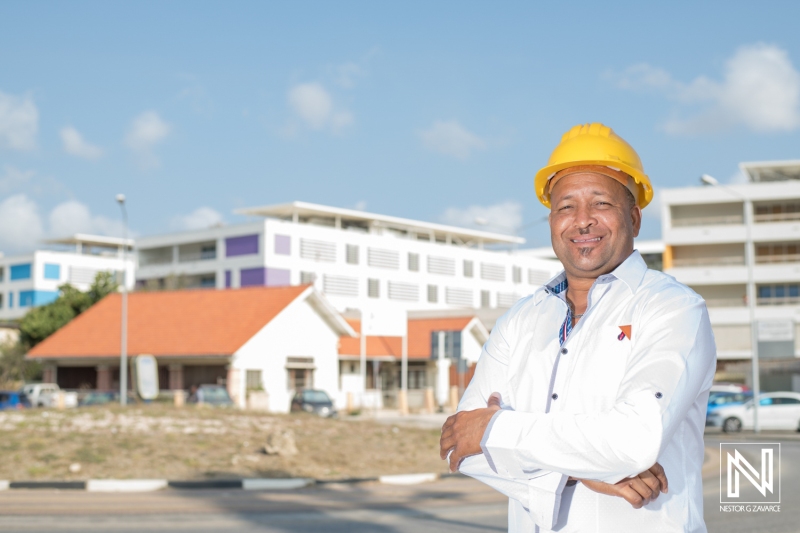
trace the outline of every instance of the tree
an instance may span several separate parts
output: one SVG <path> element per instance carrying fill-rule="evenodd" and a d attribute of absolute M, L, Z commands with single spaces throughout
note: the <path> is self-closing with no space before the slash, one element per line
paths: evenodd
<path fill-rule="evenodd" d="M 82 292 L 67 283 L 59 287 L 60 294 L 57 299 L 50 303 L 30 310 L 20 321 L 20 341 L 26 351 L 40 342 L 65 325 L 75 317 L 109 294 L 117 290 L 118 285 L 112 273 L 106 272 L 101 272 L 96 275 L 95 279 L 87 292 Z"/>

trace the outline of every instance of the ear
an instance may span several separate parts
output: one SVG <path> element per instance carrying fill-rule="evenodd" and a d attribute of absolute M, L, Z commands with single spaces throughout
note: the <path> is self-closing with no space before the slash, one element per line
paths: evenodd
<path fill-rule="evenodd" d="M 641 228 L 642 218 L 642 209 L 638 206 L 632 206 L 630 213 L 632 221 L 633 236 L 637 238 Z"/>

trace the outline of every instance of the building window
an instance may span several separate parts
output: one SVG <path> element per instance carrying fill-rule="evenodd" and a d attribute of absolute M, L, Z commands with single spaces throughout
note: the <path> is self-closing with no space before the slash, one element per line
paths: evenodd
<path fill-rule="evenodd" d="M 370 278 L 368 281 L 368 297 L 373 298 L 379 298 L 379 280 Z"/>
<path fill-rule="evenodd" d="M 230 270 L 226 270 L 225 273 L 225 287 L 227 288 L 231 288 L 232 286 L 232 271 Z"/>
<path fill-rule="evenodd" d="M 469 260 L 464 260 L 463 265 L 463 273 L 464 277 L 466 277 L 470 278 L 474 276 L 474 266 L 473 261 Z"/>
<path fill-rule="evenodd" d="M 266 283 L 266 268 L 262 267 L 256 267 L 254 268 L 240 269 L 240 287 L 255 286 L 264 286 Z"/>
<path fill-rule="evenodd" d="M 346 244 L 346 264 L 359 264 L 359 247 L 356 245 Z"/>
<path fill-rule="evenodd" d="M 300 357 L 288 356 L 286 365 L 288 382 L 287 381 L 287 388 L 297 391 L 304 389 L 312 389 L 314 385 L 313 381 L 314 367 L 314 357 Z"/>
<path fill-rule="evenodd" d="M 489 308 L 491 305 L 491 300 L 490 291 L 485 290 L 481 290 L 481 307 L 484 308 Z"/>
<path fill-rule="evenodd" d="M 481 263 L 481 279 L 495 281 L 505 281 L 506 277 L 505 270 L 505 266 L 501 264 Z"/>
<path fill-rule="evenodd" d="M 26 264 L 10 265 L 10 280 L 22 280 L 31 278 L 31 264 L 30 263 Z"/>
<path fill-rule="evenodd" d="M 358 277 L 342 276 L 333 276 L 325 274 L 323 276 L 323 292 L 328 295 L 349 296 L 356 297 L 359 293 L 358 286 L 360 281 Z"/>
<path fill-rule="evenodd" d="M 216 274 L 210 275 L 201 276 L 199 280 L 199 284 L 201 288 L 216 288 Z"/>
<path fill-rule="evenodd" d="M 300 239 L 300 254 L 301 258 L 321 262 L 336 262 L 336 247 L 335 243 L 308 239 Z"/>
<path fill-rule="evenodd" d="M 262 377 L 262 370 L 246 370 L 246 386 L 247 390 L 263 390 Z"/>
<path fill-rule="evenodd" d="M 13 304 L 14 300 L 13 296 L 13 292 L 9 292 L 8 299 L 8 306 L 9 308 L 13 308 Z"/>
<path fill-rule="evenodd" d="M 50 303 L 58 297 L 59 293 L 58 291 L 26 290 L 28 291 L 20 291 L 19 296 L 19 307 L 31 307 L 43 305 Z"/>
<path fill-rule="evenodd" d="M 427 299 L 429 303 L 438 303 L 438 287 L 435 285 L 427 285 Z"/>
<path fill-rule="evenodd" d="M 758 285 L 757 290 L 758 295 L 757 300 L 758 305 L 796 305 L 800 303 L 800 285 L 796 284 L 773 284 L 769 285 Z"/>
<path fill-rule="evenodd" d="M 474 295 L 472 291 L 468 289 L 446 287 L 445 292 L 445 302 L 446 304 L 458 307 L 474 307 Z"/>
<path fill-rule="evenodd" d="M 381 268 L 394 269 L 399 269 L 399 253 L 393 250 L 373 248 L 367 248 L 367 262 L 369 266 Z"/>
<path fill-rule="evenodd" d="M 226 257 L 232 257 L 244 255 L 259 254 L 259 234 L 254 235 L 250 235 L 226 238 L 225 242 L 226 251 Z"/>
<path fill-rule="evenodd" d="M 216 259 L 216 243 L 212 243 L 214 244 L 209 244 L 201 245 L 200 250 L 200 260 L 212 260 Z"/>
<path fill-rule="evenodd" d="M 439 348 L 440 334 L 444 335 L 444 352 L 443 357 L 445 358 L 460 359 L 462 354 L 461 348 L 462 338 L 462 331 L 431 331 L 431 354 L 432 359 L 439 359 Z"/>
<path fill-rule="evenodd" d="M 427 256 L 427 271 L 433 274 L 448 275 L 453 276 L 456 272 L 456 263 L 454 259 L 445 257 Z"/>
<path fill-rule="evenodd" d="M 0 282 L 2 282 L 4 281 L 4 277 L 5 271 L 4 267 L 0 267 Z"/>
<path fill-rule="evenodd" d="M 408 271 L 419 272 L 419 254 L 415 253 L 408 253 Z"/>
<path fill-rule="evenodd" d="M 394 300 L 417 301 L 419 300 L 419 287 L 418 285 L 406 283 L 388 281 L 388 298 Z"/>
<path fill-rule="evenodd" d="M 3 307 L 3 295 L 4 294 L 0 293 L 0 309 L 4 308 Z"/>
<path fill-rule="evenodd" d="M 512 272 L 513 282 L 516 283 L 521 283 L 522 281 L 522 271 L 521 267 L 517 266 L 513 266 L 512 268 Z"/>
<path fill-rule="evenodd" d="M 548 280 L 550 276 L 548 272 L 536 270 L 537 269 L 528 269 L 528 283 L 531 285 L 544 285 Z"/>
<path fill-rule="evenodd" d="M 60 280 L 60 264 L 52 264 L 46 263 L 44 266 L 44 278 L 52 280 Z"/>
<path fill-rule="evenodd" d="M 291 249 L 291 240 L 290 236 L 286 235 L 277 235 L 276 233 L 275 237 L 274 248 L 275 254 L 286 255 L 290 255 Z"/>
<path fill-rule="evenodd" d="M 312 272 L 306 272 L 300 271 L 300 285 L 309 284 L 313 284 L 316 279 L 316 274 Z"/>

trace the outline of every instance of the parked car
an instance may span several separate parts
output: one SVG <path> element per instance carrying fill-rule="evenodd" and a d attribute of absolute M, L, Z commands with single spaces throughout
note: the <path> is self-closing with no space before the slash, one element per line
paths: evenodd
<path fill-rule="evenodd" d="M 190 403 L 207 404 L 217 406 L 232 406 L 233 402 L 227 390 L 224 386 L 208 384 L 210 385 L 201 385 L 189 396 L 188 401 Z"/>
<path fill-rule="evenodd" d="M 70 408 L 78 406 L 78 396 L 76 392 L 68 391 L 62 391 L 58 385 L 54 383 L 31 383 L 23 386 L 19 391 L 23 393 L 29 398 L 30 402 L 33 407 L 57 407 L 59 393 L 64 393 L 64 406 Z"/>
<path fill-rule="evenodd" d="M 337 412 L 334 407 L 332 401 L 326 392 L 322 390 L 308 389 L 297 392 L 292 400 L 291 407 L 291 412 L 304 412 L 313 413 L 323 417 L 333 417 L 337 416 Z"/>
<path fill-rule="evenodd" d="M 725 391 L 727 392 L 712 392 L 709 396 L 707 411 L 707 416 L 714 410 L 722 406 L 737 405 L 742 404 L 751 399 L 752 399 L 753 395 L 752 391 L 736 392 Z"/>
<path fill-rule="evenodd" d="M 750 391 L 750 388 L 745 385 L 735 383 L 720 382 L 712 384 L 710 389 L 710 393 L 713 394 L 719 392 L 745 392 Z"/>
<path fill-rule="evenodd" d="M 79 398 L 78 405 L 81 406 L 85 406 L 104 405 L 112 403 L 119 403 L 120 397 L 119 391 L 88 391 Z M 136 403 L 136 397 L 130 392 L 127 393 L 127 403 L 132 404 Z"/>
<path fill-rule="evenodd" d="M 759 424 L 761 429 L 776 430 L 800 430 L 800 394 L 792 392 L 777 392 L 761 394 L 759 404 Z M 715 427 L 721 427 L 724 432 L 735 432 L 745 429 L 753 429 L 753 398 L 740 405 L 721 406 L 711 411 L 706 420 L 706 426 Z"/>
<path fill-rule="evenodd" d="M 0 391 L 0 410 L 30 408 L 31 404 L 26 395 L 20 391 Z"/>

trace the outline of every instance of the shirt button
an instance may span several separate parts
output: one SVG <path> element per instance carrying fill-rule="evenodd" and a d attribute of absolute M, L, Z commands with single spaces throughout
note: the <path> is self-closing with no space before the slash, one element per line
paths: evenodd
<path fill-rule="evenodd" d="M 568 352 L 569 351 L 565 348 L 562 348 L 560 353 L 563 355 L 566 355 Z"/>
<path fill-rule="evenodd" d="M 551 397 L 553 400 L 557 400 L 558 399 L 558 395 L 557 393 L 553 393 Z"/>
<path fill-rule="evenodd" d="M 662 394 L 661 392 L 657 392 L 655 395 L 655 396 L 657 399 L 661 399 L 663 395 Z"/>

